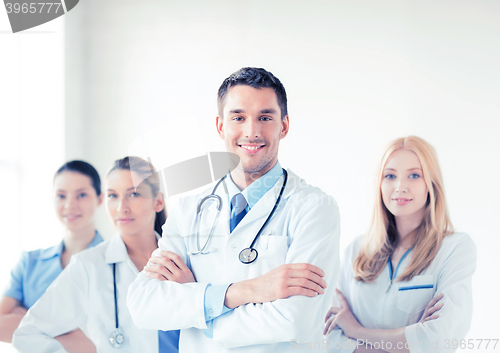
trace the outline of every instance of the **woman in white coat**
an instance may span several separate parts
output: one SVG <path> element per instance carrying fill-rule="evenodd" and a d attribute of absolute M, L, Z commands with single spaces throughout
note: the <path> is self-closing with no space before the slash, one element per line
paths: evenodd
<path fill-rule="evenodd" d="M 118 232 L 115 237 L 91 250 L 85 251 L 73 257 L 69 265 L 34 306 L 29 311 L 14 334 L 13 345 L 21 352 L 66 352 L 59 342 L 52 338 L 80 328 L 95 345 L 97 352 L 114 352 L 118 347 L 127 352 L 156 352 L 160 351 L 177 352 L 178 340 L 178 331 L 168 332 L 138 329 L 133 322 L 126 305 L 126 298 L 128 287 L 146 264 L 151 254 L 157 247 L 157 241 L 161 233 L 161 227 L 165 221 L 163 194 L 159 191 L 159 178 L 152 165 L 139 157 L 127 157 L 115 162 L 107 173 L 105 184 L 106 207 L 111 220 Z"/>
<path fill-rule="evenodd" d="M 379 351 L 384 352 L 447 352 L 455 351 L 460 340 L 464 338 L 470 327 L 472 312 L 471 280 L 476 266 L 476 245 L 466 233 L 454 233 L 447 209 L 441 173 L 434 149 L 423 139 L 413 136 L 395 140 L 389 144 L 379 166 L 375 207 L 371 224 L 366 234 L 355 239 L 346 250 L 337 289 L 337 301 L 327 314 L 325 331 L 330 348 L 345 352 Z"/>

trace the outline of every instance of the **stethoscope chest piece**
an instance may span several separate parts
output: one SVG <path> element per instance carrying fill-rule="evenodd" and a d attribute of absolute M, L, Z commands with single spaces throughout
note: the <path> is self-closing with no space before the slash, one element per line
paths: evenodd
<path fill-rule="evenodd" d="M 256 249 L 252 248 L 244 248 L 239 254 L 239 259 L 242 263 L 247 264 L 253 263 L 257 258 L 258 257 L 258 253 Z"/>
<path fill-rule="evenodd" d="M 218 187 L 227 176 L 223 176 L 216 184 L 211 194 L 201 199 L 197 207 L 197 211 L 195 223 L 196 223 L 196 231 L 195 233 L 197 245 L 197 251 L 188 251 L 189 255 L 207 254 L 214 251 L 214 249 L 207 250 L 207 247 L 212 237 L 217 220 L 222 208 L 222 199 L 217 195 L 215 193 Z M 284 180 L 277 199 L 270 213 L 251 243 L 250 247 L 243 249 L 239 254 L 239 260 L 244 264 L 251 264 L 257 259 L 258 253 L 254 246 L 260 235 L 274 214 L 279 204 L 287 183 L 288 174 L 286 170 L 283 169 Z M 203 246 L 201 247 L 199 230 L 201 217 L 202 207 L 205 201 L 215 202 L 217 210 L 215 219 L 209 234 L 207 240 Z"/>
<path fill-rule="evenodd" d="M 124 336 L 119 331 L 115 330 L 110 334 L 109 341 L 110 343 L 113 348 L 119 348 L 123 345 L 124 341 Z"/>
<path fill-rule="evenodd" d="M 112 347 L 115 348 L 119 348 L 123 345 L 124 341 L 124 337 L 122 333 L 119 331 L 118 308 L 117 297 L 116 274 L 116 263 L 112 263 L 113 277 L 114 296 L 115 316 L 115 330 L 111 333 L 109 337 L 109 341 Z"/>

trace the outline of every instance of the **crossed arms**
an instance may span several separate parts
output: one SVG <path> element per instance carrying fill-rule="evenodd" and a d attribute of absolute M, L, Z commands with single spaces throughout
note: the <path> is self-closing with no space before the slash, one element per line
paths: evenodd
<path fill-rule="evenodd" d="M 288 224 L 288 230 L 291 241 L 284 264 L 259 277 L 234 283 L 228 288 L 223 303 L 233 311 L 214 320 L 213 333 L 214 341 L 219 341 L 227 348 L 257 344 L 283 342 L 293 339 L 308 341 L 319 326 L 330 300 L 326 289 L 328 284 L 333 284 L 333 279 L 338 270 L 338 244 L 340 228 L 338 210 L 336 204 L 330 200 L 318 200 L 315 205 L 292 210 L 294 223 Z M 204 311 L 204 295 L 208 283 L 197 283 L 189 268 L 185 265 L 187 261 L 186 247 L 177 222 L 179 215 L 174 211 L 170 216 L 164 229 L 164 236 L 159 243 L 160 247 L 152 256 L 148 270 L 154 270 L 155 274 L 147 274 L 143 270 L 129 289 L 128 304 L 132 316 L 138 328 L 168 330 L 195 327 L 201 329 L 207 329 Z M 240 325 L 246 323 L 244 328 Z"/>

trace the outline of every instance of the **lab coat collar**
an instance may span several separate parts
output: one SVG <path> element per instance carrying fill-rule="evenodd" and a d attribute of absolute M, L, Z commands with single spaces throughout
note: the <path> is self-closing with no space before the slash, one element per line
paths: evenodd
<path fill-rule="evenodd" d="M 109 264 L 123 262 L 128 260 L 129 258 L 125 244 L 120 234 L 118 232 L 109 242 L 106 249 L 105 254 L 105 263 Z M 160 236 L 156 231 L 155 235 L 158 241 Z"/>
<path fill-rule="evenodd" d="M 288 175 L 287 185 L 286 186 L 282 196 L 283 199 L 287 199 L 291 194 L 295 192 L 299 185 L 307 185 L 307 184 L 304 179 L 302 179 L 295 174 L 294 172 L 289 169 L 287 169 Z M 276 195 L 276 197 L 278 196 L 279 192 L 280 189 L 278 188 Z M 281 188 L 281 183 L 277 182 L 279 188 L 280 186 Z M 276 189 L 276 184 L 274 188 Z"/>
<path fill-rule="evenodd" d="M 222 208 L 217 221 L 217 227 L 221 227 L 224 233 L 224 235 L 229 236 L 230 232 L 229 223 L 230 214 L 231 210 L 230 208 L 230 204 L 228 200 L 228 188 L 227 186 L 228 184 L 225 179 L 217 189 L 215 193 L 217 195 L 221 198 L 222 202 Z M 207 214 L 209 214 L 209 219 L 213 219 L 215 216 L 215 208 L 209 207 Z M 208 195 L 212 189 L 206 194 Z"/>
<path fill-rule="evenodd" d="M 284 179 L 283 173 L 282 175 L 271 189 L 266 193 L 260 199 L 241 221 L 232 233 L 230 233 L 229 222 L 231 212 L 228 187 L 228 183 L 224 180 L 214 193 L 222 199 L 222 207 L 217 224 L 217 228 L 221 230 L 226 237 L 235 233 L 235 231 L 242 228 L 246 225 L 255 227 L 259 224 L 257 222 L 253 223 L 252 222 L 260 218 L 268 216 L 271 211 L 278 196 Z M 279 208 L 284 201 L 288 198 L 301 183 L 305 183 L 304 179 L 301 179 L 294 173 L 287 168 L 288 176 L 287 184 L 283 193 Z M 214 216 L 215 208 L 209 208 L 205 211 L 211 220 Z M 209 195 L 214 187 L 210 187 L 203 196 Z M 250 231 L 251 228 L 247 228 L 245 232 Z"/>
<path fill-rule="evenodd" d="M 64 250 L 64 241 L 61 241 L 58 245 L 51 247 L 47 249 L 41 250 L 40 259 L 45 260 L 51 259 L 52 258 L 56 256 L 61 257 Z M 103 239 L 97 230 L 96 229 L 95 234 L 95 235 L 93 239 L 89 244 L 86 249 L 93 247 L 99 243 L 103 241 Z"/>
<path fill-rule="evenodd" d="M 106 249 L 105 254 L 105 263 L 109 264 L 122 262 L 127 260 L 128 256 L 127 250 L 122 238 L 118 232 L 109 242 Z"/>

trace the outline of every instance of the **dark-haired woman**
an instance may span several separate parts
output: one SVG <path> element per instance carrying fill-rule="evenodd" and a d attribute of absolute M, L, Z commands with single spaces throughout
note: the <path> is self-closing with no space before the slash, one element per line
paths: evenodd
<path fill-rule="evenodd" d="M 34 306 L 30 309 L 14 334 L 13 346 L 21 352 L 65 352 L 59 342 L 53 338 L 76 329 L 82 330 L 95 346 L 98 352 L 115 352 L 118 347 L 127 352 L 155 353 L 160 352 L 177 352 L 179 331 L 167 331 L 139 330 L 133 322 L 126 305 L 128 287 L 147 263 L 152 253 L 157 247 L 157 242 L 161 234 L 161 227 L 165 220 L 164 199 L 159 187 L 159 178 L 151 164 L 139 157 L 127 157 L 116 161 L 108 171 L 105 182 L 105 195 L 108 214 L 118 234 L 110 240 L 73 257 L 70 264 Z"/>
<path fill-rule="evenodd" d="M 29 308 L 39 299 L 49 286 L 59 275 L 69 262 L 73 254 L 94 246 L 104 240 L 95 229 L 94 215 L 97 208 L 102 202 L 101 183 L 98 173 L 92 165 L 82 161 L 71 161 L 64 164 L 56 173 L 54 177 L 54 203 L 57 217 L 66 230 L 62 242 L 47 249 L 40 249 L 23 253 L 20 260 L 12 271 L 10 280 L 0 304 L 0 341 L 10 342 L 14 331 Z M 77 346 L 85 348 L 85 343 L 91 344 L 81 331 L 77 331 L 58 339 L 66 346 L 66 342 L 72 342 Z"/>

